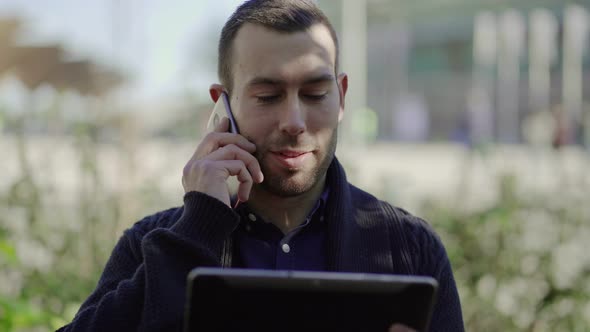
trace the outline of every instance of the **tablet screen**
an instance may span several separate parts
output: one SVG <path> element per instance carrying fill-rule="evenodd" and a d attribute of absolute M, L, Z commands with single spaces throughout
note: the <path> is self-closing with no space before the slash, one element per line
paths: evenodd
<path fill-rule="evenodd" d="M 197 268 L 190 273 L 185 316 L 185 331 L 386 331 L 394 323 L 402 323 L 419 331 L 427 330 L 437 286 L 434 278 L 384 275 L 325 272 L 294 272 L 261 270 Z"/>

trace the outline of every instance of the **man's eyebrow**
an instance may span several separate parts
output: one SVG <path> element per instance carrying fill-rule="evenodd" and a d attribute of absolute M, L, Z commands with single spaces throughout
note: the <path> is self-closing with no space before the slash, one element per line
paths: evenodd
<path fill-rule="evenodd" d="M 334 75 L 330 74 L 324 74 L 304 80 L 304 84 L 308 84 L 321 83 L 334 81 L 335 79 Z"/>
<path fill-rule="evenodd" d="M 285 80 L 269 78 L 267 77 L 255 77 L 247 83 L 248 86 L 263 85 L 282 85 L 287 84 Z M 331 74 L 323 74 L 305 79 L 302 84 L 313 84 L 318 83 L 329 82 L 334 81 L 335 77 Z"/>
<path fill-rule="evenodd" d="M 284 83 L 284 81 L 265 77 L 255 77 L 247 83 L 248 86 L 263 85 L 280 85 Z"/>

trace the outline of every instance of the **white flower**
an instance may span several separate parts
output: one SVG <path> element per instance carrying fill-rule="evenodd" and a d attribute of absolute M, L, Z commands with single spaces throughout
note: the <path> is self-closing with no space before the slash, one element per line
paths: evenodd
<path fill-rule="evenodd" d="M 8 268 L 0 269 L 0 295 L 5 296 L 9 298 L 15 298 L 19 296 L 23 286 L 24 280 L 22 272 L 14 269 Z"/>
<path fill-rule="evenodd" d="M 37 241 L 30 239 L 23 238 L 16 242 L 16 251 L 19 262 L 26 268 L 31 269 L 35 269 L 41 272 L 48 272 L 52 266 L 54 257 L 50 250 Z"/>
<path fill-rule="evenodd" d="M 487 299 L 488 299 L 492 298 L 496 289 L 496 281 L 495 277 L 489 274 L 484 276 L 478 281 L 477 286 L 477 294 L 481 297 Z"/>
<path fill-rule="evenodd" d="M 576 236 L 567 242 L 559 245 L 553 252 L 551 261 L 552 263 L 552 268 L 551 273 L 556 286 L 559 289 L 563 289 L 572 287 L 577 278 L 583 273 L 586 268 L 590 266 L 590 257 L 586 252 L 586 243 L 589 236 L 587 231 L 581 231 L 575 235 Z"/>
<path fill-rule="evenodd" d="M 519 218 L 521 221 L 522 219 L 521 226 L 523 230 L 520 244 L 523 249 L 527 251 L 540 252 L 547 252 L 559 242 L 559 225 L 549 213 L 540 210 L 538 211 L 527 211 L 520 213 Z"/>

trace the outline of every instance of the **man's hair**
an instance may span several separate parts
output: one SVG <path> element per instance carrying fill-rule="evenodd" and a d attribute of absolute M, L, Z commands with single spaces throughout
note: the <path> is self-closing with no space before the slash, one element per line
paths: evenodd
<path fill-rule="evenodd" d="M 333 69 L 337 75 L 339 56 L 339 46 L 336 32 L 326 16 L 312 0 L 249 0 L 238 7 L 223 27 L 218 47 L 218 75 L 222 85 L 230 92 L 233 88 L 232 63 L 233 57 L 232 50 L 233 42 L 240 28 L 246 23 L 258 24 L 270 29 L 280 32 L 287 33 L 291 33 L 303 31 L 316 24 L 322 24 L 328 28 L 334 42 L 336 50 L 335 68 Z"/>

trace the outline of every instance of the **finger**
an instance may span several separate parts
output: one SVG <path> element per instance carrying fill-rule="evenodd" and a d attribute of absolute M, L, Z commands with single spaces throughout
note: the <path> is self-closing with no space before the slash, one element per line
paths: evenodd
<path fill-rule="evenodd" d="M 244 202 L 248 201 L 249 197 L 252 187 L 253 183 L 251 182 L 252 181 L 248 182 L 244 181 L 246 182 L 240 182 L 237 193 L 238 201 L 243 202 Z"/>
<path fill-rule="evenodd" d="M 248 140 L 243 136 L 238 134 L 228 133 L 220 133 L 213 136 L 214 141 L 212 142 L 211 151 L 215 150 L 219 148 L 230 144 L 234 144 L 247 151 L 250 153 L 254 153 L 256 150 L 256 145 Z"/>
<path fill-rule="evenodd" d="M 203 159 L 210 160 L 238 160 L 242 161 L 249 172 L 252 176 L 256 183 L 261 183 L 264 179 L 263 173 L 262 173 L 260 165 L 257 159 L 251 154 L 237 146 L 232 144 L 230 144 L 216 150 L 211 153 Z"/>
<path fill-rule="evenodd" d="M 227 117 L 223 117 L 215 127 L 214 130 L 214 132 L 228 132 L 229 130 L 229 120 Z"/>
<path fill-rule="evenodd" d="M 227 160 L 220 162 L 223 166 L 228 172 L 228 176 L 236 176 L 239 182 L 238 191 L 238 199 L 243 202 L 245 202 L 249 199 L 249 195 L 253 184 L 252 178 L 244 163 L 240 160 Z"/>
<path fill-rule="evenodd" d="M 232 144 L 236 145 L 250 153 L 254 153 L 256 151 L 256 147 L 253 143 L 249 141 L 244 137 L 240 135 L 231 133 L 223 132 L 212 132 L 207 134 L 195 151 L 191 159 L 199 159 L 204 157 L 214 151 L 224 146 Z"/>

